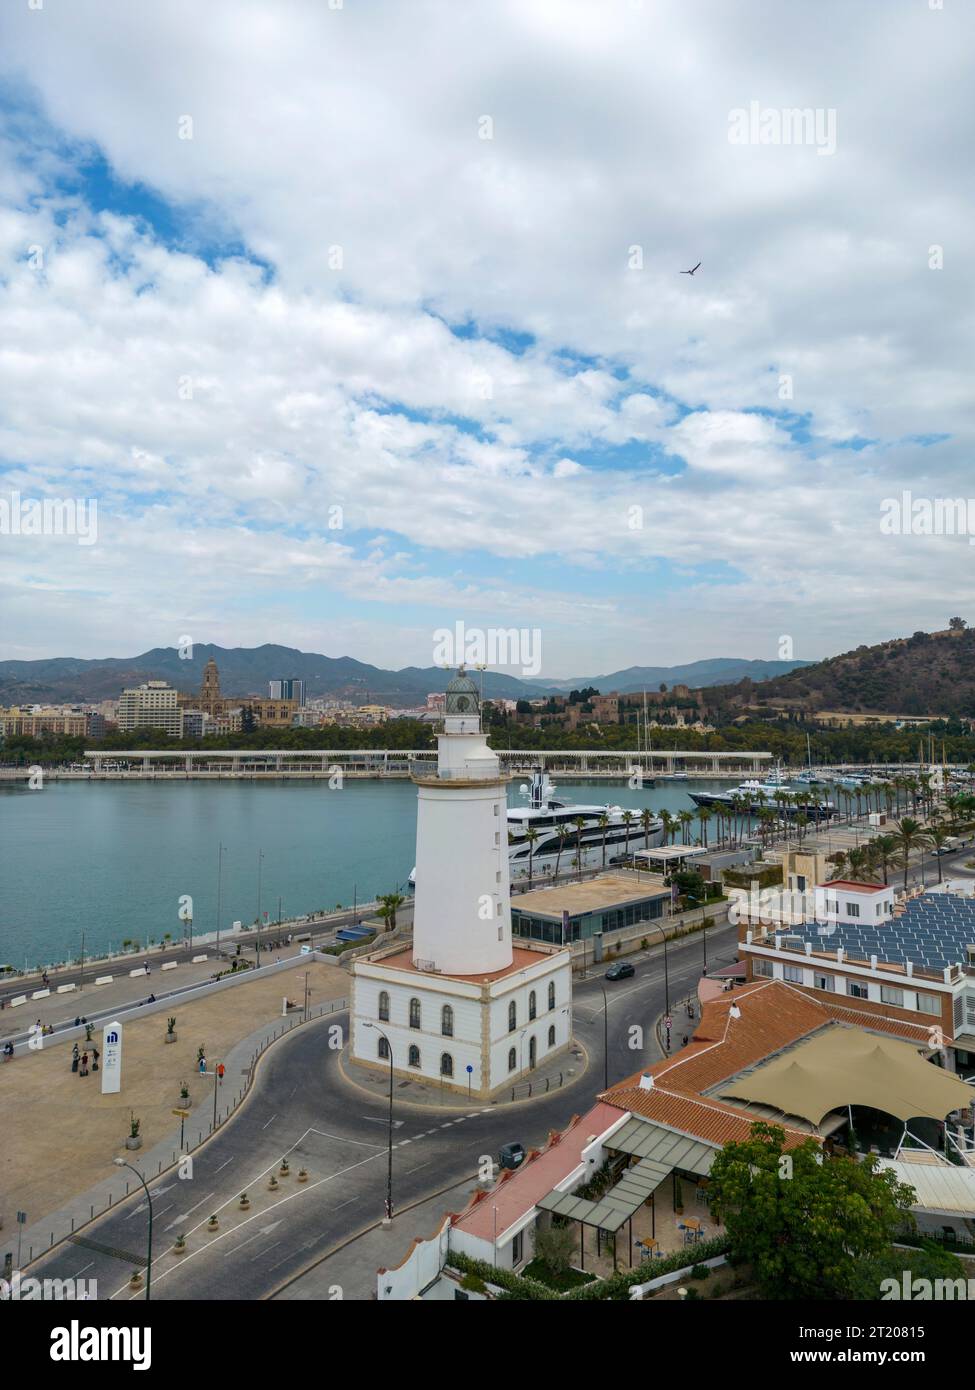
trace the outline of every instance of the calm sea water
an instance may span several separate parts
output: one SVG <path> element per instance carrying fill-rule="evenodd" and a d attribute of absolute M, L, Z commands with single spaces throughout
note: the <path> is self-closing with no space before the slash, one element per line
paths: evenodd
<path fill-rule="evenodd" d="M 264 782 L 50 782 L 40 791 L 19 785 L 0 788 L 0 964 L 45 964 L 78 956 L 84 931 L 86 955 L 119 948 L 123 939 L 160 940 L 166 932 L 179 940 L 184 928 L 178 915 L 181 895 L 191 895 L 195 934 L 216 930 L 218 844 L 224 842 L 221 930 L 238 920 L 251 923 L 258 913 L 258 854 L 263 851 L 259 903 L 272 921 L 284 916 L 374 899 L 377 894 L 403 889 L 415 859 L 416 789 L 407 781 L 347 781 L 342 791 L 330 790 L 326 781 L 285 780 Z M 574 801 L 677 811 L 692 806 L 686 782 L 641 789 L 602 783 L 558 784 L 558 795 Z M 517 779 L 508 789 L 512 805 L 520 802 Z"/>

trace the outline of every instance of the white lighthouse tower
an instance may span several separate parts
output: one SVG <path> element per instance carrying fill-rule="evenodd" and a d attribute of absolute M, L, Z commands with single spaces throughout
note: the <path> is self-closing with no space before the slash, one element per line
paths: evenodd
<path fill-rule="evenodd" d="M 478 975 L 509 968 L 512 962 L 506 787 L 507 780 L 481 729 L 478 694 L 473 680 L 462 669 L 447 686 L 443 732 L 439 734 L 436 770 L 412 777 L 418 788 L 416 883 L 412 957 L 419 970 Z"/>
<path fill-rule="evenodd" d="M 506 777 L 481 728 L 480 705 L 476 684 L 462 667 L 447 686 L 443 730 L 438 736 L 437 764 L 415 764 L 412 778 L 418 789 L 416 879 L 412 943 L 382 948 L 354 962 L 351 1053 L 355 1062 L 388 1071 L 392 1055 L 393 1073 L 476 1096 L 490 1096 L 553 1058 L 567 1047 L 572 1033 L 570 953 L 566 949 L 528 940 L 513 947 L 511 931 Z"/>

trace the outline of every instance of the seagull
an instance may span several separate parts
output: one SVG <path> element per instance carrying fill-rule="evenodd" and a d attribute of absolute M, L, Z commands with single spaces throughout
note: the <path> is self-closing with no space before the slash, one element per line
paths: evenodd
<path fill-rule="evenodd" d="M 688 270 L 683 270 L 679 273 L 691 275 L 692 277 L 703 262 L 699 261 L 692 269 Z"/>

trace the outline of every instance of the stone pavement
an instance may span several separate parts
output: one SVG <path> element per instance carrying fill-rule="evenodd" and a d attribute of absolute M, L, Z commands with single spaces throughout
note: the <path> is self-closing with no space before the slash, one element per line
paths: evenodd
<path fill-rule="evenodd" d="M 165 1010 L 125 1023 L 123 1089 L 118 1095 L 101 1095 L 101 1072 L 84 1077 L 71 1071 L 71 1045 L 50 1038 L 40 1052 L 28 1052 L 0 1066 L 0 1096 L 5 1124 L 0 1183 L 0 1216 L 3 1220 L 3 1253 L 17 1247 L 16 1210 L 26 1210 L 30 1224 L 22 1234 L 25 1265 L 31 1248 L 36 1255 L 96 1213 L 125 1194 L 125 1175 L 112 1168 L 112 1157 L 121 1152 L 150 1178 L 173 1161 L 179 1147 L 179 1122 L 171 1111 L 180 1105 L 179 1084 L 185 1080 L 191 1092 L 191 1116 L 186 1122 L 186 1147 L 192 1147 L 211 1129 L 214 1082 L 196 1074 L 196 1048 L 205 1045 L 209 1064 L 223 1061 L 227 1070 L 222 1093 L 218 1092 L 218 1116 L 235 1107 L 247 1080 L 241 1075 L 256 1048 L 293 1021 L 281 1018 L 282 996 L 302 997 L 293 973 L 288 970 L 261 978 L 246 976 L 232 986 L 175 1009 L 178 1042 L 165 1045 Z M 298 956 L 295 970 L 309 971 L 311 1015 L 346 995 L 348 978 L 343 968 Z M 142 1149 L 131 1153 L 124 1150 L 131 1110 L 141 1120 Z"/>
<path fill-rule="evenodd" d="M 530 1076 L 499 1092 L 493 1100 L 487 1101 L 475 1095 L 471 1097 L 449 1089 L 435 1081 L 422 1081 L 394 1076 L 393 1087 L 394 1101 L 439 1110 L 468 1111 L 472 1104 L 496 1106 L 529 1099 L 575 1083 L 585 1075 L 589 1066 L 589 1057 L 585 1048 L 574 1038 L 569 1049 L 536 1068 Z M 344 1079 L 380 1103 L 389 1100 L 389 1075 L 350 1062 L 347 1050 L 342 1053 L 339 1064 Z"/>

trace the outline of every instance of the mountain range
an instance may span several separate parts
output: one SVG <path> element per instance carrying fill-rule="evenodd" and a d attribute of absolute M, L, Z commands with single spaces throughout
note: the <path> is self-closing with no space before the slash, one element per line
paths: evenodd
<path fill-rule="evenodd" d="M 270 679 L 296 677 L 306 680 L 306 694 L 407 708 L 423 702 L 429 692 L 443 691 L 451 673 L 439 667 L 411 667 L 389 671 L 346 656 L 335 658 L 272 644 L 251 648 L 225 648 L 211 644 L 195 644 L 190 657 L 184 659 L 176 648 L 155 648 L 131 658 L 84 659 L 61 657 L 29 661 L 0 660 L 0 704 L 94 702 L 117 698 L 122 688 L 161 678 L 188 693 L 199 689 L 205 664 L 212 656 L 218 665 L 222 692 L 229 696 L 266 695 Z M 604 693 L 628 693 L 678 684 L 698 687 L 737 682 L 746 677 L 760 682 L 810 663 L 718 658 L 677 666 L 636 666 L 608 674 L 565 680 L 520 679 L 500 673 L 484 672 L 483 693 L 488 698 L 534 698 L 592 686 Z"/>

